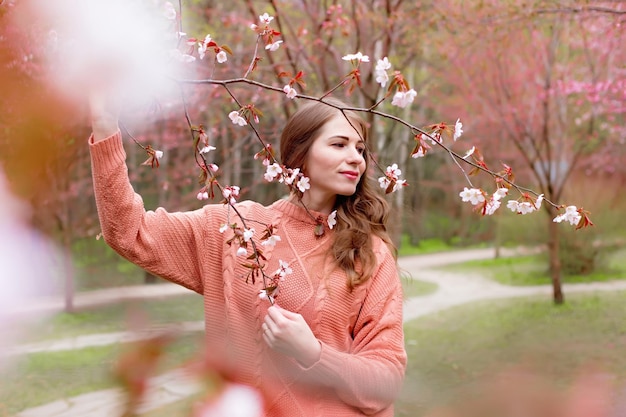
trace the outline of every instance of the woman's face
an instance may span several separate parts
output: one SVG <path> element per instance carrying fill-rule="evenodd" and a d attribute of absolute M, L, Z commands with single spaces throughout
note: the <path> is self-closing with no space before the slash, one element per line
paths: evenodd
<path fill-rule="evenodd" d="M 311 146 L 307 154 L 304 172 L 309 178 L 311 188 L 303 194 L 303 203 L 312 210 L 328 213 L 333 209 L 337 195 L 349 196 L 355 193 L 358 184 L 366 169 L 366 162 L 364 156 L 365 144 L 357 131 L 342 114 L 338 114 L 325 124 Z"/>

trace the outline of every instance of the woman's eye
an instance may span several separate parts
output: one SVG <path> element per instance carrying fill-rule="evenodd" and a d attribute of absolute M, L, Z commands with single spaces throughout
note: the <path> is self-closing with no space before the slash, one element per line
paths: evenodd
<path fill-rule="evenodd" d="M 361 155 L 364 154 L 365 150 L 365 148 L 357 148 L 357 150 Z"/>
<path fill-rule="evenodd" d="M 331 145 L 336 147 L 343 148 L 345 145 L 343 143 L 334 143 L 336 144 Z"/>

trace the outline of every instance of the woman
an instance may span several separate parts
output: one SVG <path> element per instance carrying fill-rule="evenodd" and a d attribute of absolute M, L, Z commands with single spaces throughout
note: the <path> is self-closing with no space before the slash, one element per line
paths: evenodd
<path fill-rule="evenodd" d="M 393 251 L 385 226 L 388 209 L 383 199 L 373 193 L 365 176 L 368 165 L 366 125 L 355 113 L 343 114 L 333 107 L 317 102 L 301 108 L 288 122 L 281 137 L 281 161 L 286 168 L 299 169 L 309 178 L 310 190 L 293 192 L 288 199 L 278 201 L 266 207 L 251 201 L 236 203 L 237 212 L 256 225 L 272 225 L 281 239 L 274 245 L 260 246 L 260 232 L 252 238 L 263 251 L 267 271 L 274 271 L 288 264 L 291 271 L 281 283 L 274 306 L 258 295 L 263 292 L 263 280 L 249 280 L 249 270 L 242 265 L 245 258 L 237 254 L 238 246 L 225 243 L 234 235 L 232 227 L 220 234 L 221 226 L 241 222 L 227 204 L 212 204 L 191 212 L 168 213 L 162 208 L 146 212 L 140 196 L 135 194 L 129 182 L 122 143 L 116 117 L 106 111 L 100 100 L 92 99 L 92 135 L 90 142 L 95 193 L 103 235 L 108 244 L 124 257 L 152 273 L 196 291 L 204 296 L 207 352 L 238 381 L 259 388 L 266 401 L 266 415 L 274 417 L 323 416 L 393 416 L 393 402 L 400 390 L 406 365 L 402 324 L 402 292 Z M 325 223 L 330 213 L 336 210 L 337 225 L 331 230 L 327 227 L 322 236 L 316 236 L 316 225 Z"/>

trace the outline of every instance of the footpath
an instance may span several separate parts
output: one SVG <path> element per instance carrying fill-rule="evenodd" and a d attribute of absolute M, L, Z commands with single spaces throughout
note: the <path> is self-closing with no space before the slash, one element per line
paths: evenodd
<path fill-rule="evenodd" d="M 441 266 L 473 260 L 494 258 L 494 248 L 457 251 L 400 258 L 399 265 L 404 273 L 414 279 L 435 283 L 439 287 L 433 294 L 406 299 L 404 309 L 404 322 L 454 306 L 478 300 L 529 296 L 534 295 L 545 296 L 547 301 L 551 300 L 552 290 L 550 285 L 526 287 L 514 287 L 502 285 L 475 274 L 446 272 L 433 269 Z M 120 415 L 123 398 L 120 389 L 108 389 L 59 400 L 20 412 L 13 417 L 109 417 Z M 152 379 L 146 400 L 140 412 L 147 412 L 183 399 L 197 392 L 201 388 L 179 369 Z M 128 287 L 77 294 L 75 304 L 77 308 L 135 299 L 153 298 L 190 293 L 186 288 L 170 284 L 160 284 L 151 286 Z M 37 352 L 79 349 L 90 346 L 97 346 L 127 342 L 148 336 L 118 332 L 77 337 L 16 347 L 10 354 L 16 355 Z M 563 285 L 563 289 L 566 294 L 578 292 L 626 290 L 626 281 Z M 62 311 L 62 302 L 51 300 L 40 306 L 41 311 Z M 203 322 L 180 324 L 186 331 L 202 331 Z M 511 256 L 528 253 L 525 249 L 501 250 L 501 256 Z"/>

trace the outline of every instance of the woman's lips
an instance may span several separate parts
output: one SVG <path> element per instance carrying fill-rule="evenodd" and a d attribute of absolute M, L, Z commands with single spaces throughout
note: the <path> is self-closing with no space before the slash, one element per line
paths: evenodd
<path fill-rule="evenodd" d="M 340 173 L 345 176 L 349 179 L 351 180 L 355 180 L 358 179 L 359 175 L 358 172 L 352 171 L 345 171 Z"/>

